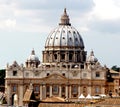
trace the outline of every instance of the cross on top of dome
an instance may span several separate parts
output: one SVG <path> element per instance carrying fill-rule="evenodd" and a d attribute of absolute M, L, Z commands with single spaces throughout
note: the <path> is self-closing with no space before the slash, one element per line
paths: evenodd
<path fill-rule="evenodd" d="M 61 25 L 67 25 L 71 26 L 71 25 L 69 21 L 69 16 L 67 14 L 66 9 L 65 7 L 63 15 L 61 17 L 61 23 L 58 24 Z"/>

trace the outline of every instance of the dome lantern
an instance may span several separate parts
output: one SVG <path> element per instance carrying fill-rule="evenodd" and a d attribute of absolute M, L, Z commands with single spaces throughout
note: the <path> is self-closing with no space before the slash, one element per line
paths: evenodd
<path fill-rule="evenodd" d="M 61 23 L 58 24 L 61 25 L 67 25 L 71 26 L 71 24 L 69 22 L 69 16 L 67 14 L 66 9 L 65 7 L 63 15 L 61 17 Z"/>

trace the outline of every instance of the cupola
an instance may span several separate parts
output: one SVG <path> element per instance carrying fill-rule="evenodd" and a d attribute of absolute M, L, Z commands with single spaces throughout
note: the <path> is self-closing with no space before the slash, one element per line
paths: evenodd
<path fill-rule="evenodd" d="M 40 65 L 40 60 L 39 59 L 35 54 L 34 48 L 31 52 L 31 54 L 27 59 L 26 63 L 26 67 L 34 67 L 32 66 L 37 67 L 38 67 L 39 63 Z"/>

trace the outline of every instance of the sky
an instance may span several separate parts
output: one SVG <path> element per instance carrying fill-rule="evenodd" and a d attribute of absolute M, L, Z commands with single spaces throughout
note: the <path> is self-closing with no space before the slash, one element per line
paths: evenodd
<path fill-rule="evenodd" d="M 110 68 L 114 65 L 120 66 L 120 0 L 51 0 L 53 1 L 47 0 L 0 0 L 0 68 L 5 68 L 5 67 L 8 62 L 10 66 L 15 60 L 20 64 L 23 63 L 24 65 L 27 58 L 28 58 L 31 53 L 31 50 L 34 49 L 36 54 L 40 59 L 41 63 L 42 61 L 42 52 L 44 49 L 45 41 L 47 37 L 51 30 L 58 26 L 59 21 L 60 23 L 60 18 L 63 13 L 64 8 L 67 8 L 67 15 L 68 13 L 70 19 L 70 23 L 78 30 L 82 37 L 85 45 L 85 49 L 87 52 L 87 56 L 89 55 L 91 50 L 93 50 L 95 55 L 100 63 L 104 66 L 105 65 L 109 67 Z"/>

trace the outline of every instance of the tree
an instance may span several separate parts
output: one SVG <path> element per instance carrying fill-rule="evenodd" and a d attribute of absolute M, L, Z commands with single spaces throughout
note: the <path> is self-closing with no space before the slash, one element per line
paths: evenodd
<path fill-rule="evenodd" d="M 120 68 L 120 67 L 117 67 L 117 65 L 114 65 L 111 69 L 115 71 L 119 72 Z"/>
<path fill-rule="evenodd" d="M 4 89 L 5 83 L 5 69 L 1 69 L 0 72 L 0 91 L 4 91 L 5 87 Z"/>

